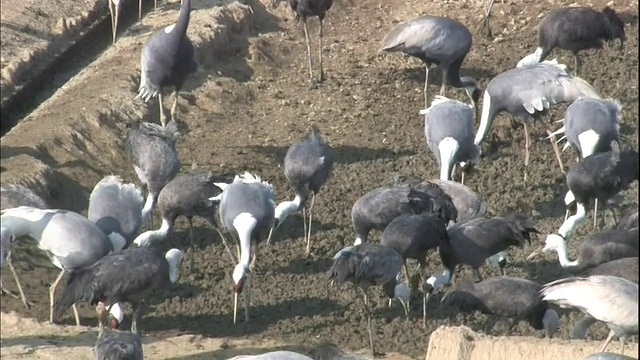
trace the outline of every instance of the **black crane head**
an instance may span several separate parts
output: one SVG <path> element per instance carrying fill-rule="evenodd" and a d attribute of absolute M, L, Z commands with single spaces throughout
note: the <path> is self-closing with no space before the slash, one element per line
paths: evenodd
<path fill-rule="evenodd" d="M 605 16 L 609 22 L 610 26 L 611 36 L 611 40 L 620 39 L 620 48 L 622 48 L 623 44 L 626 39 L 624 27 L 624 22 L 619 18 L 614 10 L 607 6 L 601 11 Z"/>

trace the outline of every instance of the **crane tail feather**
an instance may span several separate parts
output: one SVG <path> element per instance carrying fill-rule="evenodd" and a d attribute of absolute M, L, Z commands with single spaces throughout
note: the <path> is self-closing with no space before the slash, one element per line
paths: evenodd
<path fill-rule="evenodd" d="M 95 288 L 92 283 L 93 277 L 91 271 L 88 269 L 79 269 L 70 274 L 65 287 L 59 299 L 53 304 L 54 312 L 54 316 L 57 318 L 74 304 L 81 300 L 89 301 L 93 305 L 96 295 Z"/>

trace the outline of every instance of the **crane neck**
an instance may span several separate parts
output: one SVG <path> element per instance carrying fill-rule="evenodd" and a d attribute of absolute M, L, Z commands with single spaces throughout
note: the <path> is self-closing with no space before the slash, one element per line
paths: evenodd
<path fill-rule="evenodd" d="M 472 84 L 468 83 L 461 78 L 460 71 L 463 60 L 464 62 L 464 57 L 454 61 L 446 72 L 446 76 L 448 84 L 454 87 L 458 88 L 462 88 Z"/>
<path fill-rule="evenodd" d="M 246 212 L 238 215 L 233 222 L 233 226 L 237 233 L 240 244 L 240 256 L 239 263 L 248 268 L 251 260 L 251 243 L 253 230 L 257 224 L 257 221 L 254 216 Z"/>
<path fill-rule="evenodd" d="M 175 29 L 178 33 L 182 35 L 186 34 L 190 19 L 190 14 L 191 8 L 190 6 L 191 0 L 182 0 L 181 4 L 180 13 L 177 21 L 175 25 Z"/>
<path fill-rule="evenodd" d="M 578 260 L 574 261 L 570 261 L 568 258 L 568 253 L 567 249 L 566 242 L 562 241 L 564 242 L 560 243 L 556 249 L 560 263 L 563 268 L 570 268 L 578 266 Z"/>

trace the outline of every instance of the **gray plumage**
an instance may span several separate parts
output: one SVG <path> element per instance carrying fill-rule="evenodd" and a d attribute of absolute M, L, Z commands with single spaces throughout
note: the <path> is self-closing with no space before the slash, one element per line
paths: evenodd
<path fill-rule="evenodd" d="M 164 128 L 166 123 L 163 104 L 163 87 L 174 86 L 174 101 L 171 111 L 171 120 L 176 121 L 178 95 L 188 75 L 197 71 L 200 67 L 197 61 L 193 44 L 186 34 L 189 23 L 191 7 L 190 6 L 191 0 L 182 0 L 178 19 L 176 23 L 155 32 L 144 44 L 141 56 L 141 77 L 138 95 L 136 97 L 146 101 L 157 95 L 159 103 L 161 124 Z"/>
<path fill-rule="evenodd" d="M 638 209 L 637 205 L 636 208 L 632 208 L 628 210 L 617 225 L 617 228 L 622 229 L 631 229 L 639 226 Z"/>
<path fill-rule="evenodd" d="M 575 277 L 557 280 L 545 285 L 541 291 L 542 299 L 565 308 L 576 308 L 582 312 L 606 324 L 610 330 L 609 335 L 600 351 L 604 351 L 614 335 L 620 336 L 623 348 L 627 338 L 638 334 L 638 284 L 619 277 L 594 275 L 587 277 Z"/>
<path fill-rule="evenodd" d="M 285 201 L 277 206 L 275 212 L 275 227 L 279 226 L 289 214 L 302 208 L 306 210 L 308 197 L 312 197 L 309 209 L 309 221 L 308 226 L 303 212 L 303 219 L 305 230 L 305 239 L 307 243 L 306 254 L 310 254 L 310 245 L 312 213 L 316 196 L 331 174 L 334 160 L 331 148 L 323 138 L 320 132 L 316 127 L 312 127 L 311 131 L 308 137 L 291 145 L 286 154 L 284 161 L 284 174 L 289 183 L 297 194 L 293 201 Z"/>
<path fill-rule="evenodd" d="M 577 99 L 583 97 L 601 99 L 596 90 L 584 80 L 578 77 L 570 75 L 566 70 L 566 66 L 553 61 L 546 61 L 508 70 L 494 77 L 489 83 L 484 93 L 481 120 L 474 141 L 475 145 L 480 145 L 487 135 L 496 116 L 503 111 L 507 111 L 519 121 L 523 123 L 525 132 L 525 166 L 528 165 L 529 158 L 530 136 L 528 131 L 527 122 L 532 118 L 536 119 L 546 115 L 553 105 L 561 103 L 571 103 Z"/>
<path fill-rule="evenodd" d="M 223 191 L 214 183 L 232 183 L 232 177 L 214 175 L 209 171 L 203 171 L 193 168 L 189 173 L 178 175 L 166 184 L 160 192 L 157 203 L 162 215 L 162 224 L 160 229 L 147 231 L 139 235 L 134 241 L 138 246 L 148 246 L 153 242 L 164 238 L 173 231 L 176 219 L 180 216 L 184 216 L 188 219 L 189 225 L 190 246 L 192 250 L 194 245 L 193 224 L 193 217 L 197 216 L 203 218 L 218 232 L 218 226 L 216 220 L 217 202 L 210 199 L 218 195 Z"/>
<path fill-rule="evenodd" d="M 576 213 L 565 220 L 558 231 L 558 234 L 567 239 L 572 235 L 576 228 L 586 217 L 586 208 L 592 200 L 597 199 L 600 204 L 606 204 L 609 199 L 626 188 L 633 182 L 638 180 L 638 169 L 639 155 L 637 151 L 631 150 L 621 151 L 618 141 L 611 141 L 611 151 L 594 154 L 583 159 L 571 168 L 567 174 L 567 184 L 576 201 Z"/>
<path fill-rule="evenodd" d="M 541 20 L 538 26 L 538 47 L 535 52 L 520 60 L 518 66 L 534 63 L 544 60 L 556 48 L 568 50 L 574 54 L 575 60 L 575 72 L 578 73 L 580 69 L 580 60 L 578 54 L 582 50 L 594 48 L 601 49 L 604 41 L 620 40 L 621 47 L 625 39 L 624 22 L 616 15 L 615 11 L 607 6 L 601 12 L 587 7 L 568 7 L 552 10 Z"/>
<path fill-rule="evenodd" d="M 226 360 L 313 360 L 309 357 L 295 352 L 289 351 L 274 351 L 256 355 L 242 355 L 231 357 Z"/>
<path fill-rule="evenodd" d="M 54 322 L 53 303 L 55 291 L 60 280 L 65 273 L 71 273 L 80 268 L 93 264 L 113 250 L 113 244 L 104 232 L 93 222 L 81 215 L 71 211 L 58 209 L 41 209 L 30 207 L 19 207 L 10 209 L 2 210 L 1 226 L 11 233 L 15 239 L 25 236 L 33 239 L 38 242 L 38 248 L 47 254 L 55 266 L 62 270 L 50 288 L 50 300 L 51 304 L 50 321 Z M 76 323 L 80 326 L 80 321 L 76 311 Z"/>
<path fill-rule="evenodd" d="M 288 0 L 290 7 L 295 15 L 296 22 L 301 19 L 303 23 L 305 35 L 305 41 L 307 49 L 309 71 L 311 80 L 313 80 L 313 74 L 311 57 L 310 40 L 308 29 L 308 18 L 317 16 L 319 19 L 319 42 L 318 46 L 319 64 L 319 77 L 318 79 L 321 83 L 324 79 L 324 75 L 322 62 L 323 24 L 323 20 L 327 12 L 331 7 L 333 3 L 333 0 Z"/>
<path fill-rule="evenodd" d="M 10 184 L 6 183 L 0 185 L 0 210 L 4 210 L 21 206 L 26 206 L 43 209 L 49 208 L 46 201 L 36 194 L 30 189 L 24 186 L 17 184 Z"/>
<path fill-rule="evenodd" d="M 578 258 L 574 261 L 568 260 L 566 242 L 561 236 L 554 234 L 549 234 L 545 240 L 545 246 L 540 250 L 544 252 L 551 251 L 555 251 L 558 255 L 559 261 L 562 267 L 571 271 L 576 272 L 602 264 L 614 260 L 633 256 L 637 256 L 639 250 L 638 235 L 638 227 L 631 230 L 617 229 L 607 230 L 591 234 L 580 242 L 578 250 Z M 526 259 L 530 259 L 540 251 L 535 251 Z"/>
<path fill-rule="evenodd" d="M 343 250 L 334 258 L 333 263 L 327 274 L 328 279 L 339 286 L 345 282 L 350 282 L 362 289 L 364 295 L 363 304 L 368 324 L 370 346 L 373 355 L 376 355 L 371 330 L 371 316 L 368 306 L 367 291 L 370 286 L 382 286 L 385 295 L 391 299 L 396 298 L 400 300 L 408 317 L 408 311 L 406 304 L 410 297 L 411 290 L 400 281 L 400 273 L 403 263 L 402 257 L 394 250 L 386 245 L 378 244 L 360 244 Z"/>
<path fill-rule="evenodd" d="M 140 337 L 135 333 L 119 331 L 104 330 L 100 333 L 93 350 L 93 360 L 144 360 L 142 344 Z"/>
<path fill-rule="evenodd" d="M 138 233 L 142 225 L 142 211 L 144 199 L 141 191 L 133 184 L 124 183 L 120 177 L 111 175 L 104 178 L 96 184 L 90 196 L 88 211 L 88 219 L 94 222 L 110 239 L 114 247 L 114 252 L 129 247 Z"/>
<path fill-rule="evenodd" d="M 636 358 L 619 354 L 615 353 L 607 352 L 601 352 L 593 354 L 592 354 L 582 359 L 585 360 L 637 360 Z"/>
<path fill-rule="evenodd" d="M 620 277 L 638 284 L 638 256 L 633 257 L 621 258 L 603 263 L 589 270 L 589 275 L 607 275 Z"/>
<path fill-rule="evenodd" d="M 474 124 L 473 111 L 470 105 L 443 97 L 437 96 L 430 107 L 422 112 L 425 116 L 425 134 L 428 147 L 435 156 L 440 168 L 440 180 L 450 180 L 452 176 L 452 170 L 456 164 L 460 164 L 463 171 L 461 183 L 464 183 L 464 172 L 466 163 L 477 159 L 480 155 L 480 149 L 474 142 Z"/>
<path fill-rule="evenodd" d="M 442 71 L 442 83 L 440 95 L 444 97 L 448 85 L 458 88 L 464 88 L 475 107 L 479 96 L 479 92 L 475 80 L 468 76 L 460 76 L 461 66 L 472 45 L 472 35 L 465 25 L 455 20 L 446 17 L 430 16 L 421 16 L 412 19 L 400 22 L 387 33 L 382 41 L 381 51 L 394 52 L 399 51 L 419 59 L 425 64 L 426 73 L 425 78 L 424 92 L 425 108 L 427 104 L 427 91 L 429 68 L 433 65 L 439 65 Z"/>
<path fill-rule="evenodd" d="M 275 206 L 275 197 L 272 185 L 255 175 L 246 172 L 240 176 L 236 175 L 232 184 L 214 184 L 224 190 L 216 197 L 220 200 L 219 211 L 223 226 L 228 231 L 234 233 L 238 240 L 240 249 L 240 258 L 232 274 L 234 294 L 234 324 L 236 321 L 238 295 L 243 291 L 247 276 L 249 280 L 248 285 L 250 289 L 251 279 L 250 270 L 253 266 L 256 256 L 257 249 L 256 245 L 264 239 L 273 225 Z M 250 300 L 248 291 L 245 295 L 245 321 L 249 321 L 249 314 Z"/>
<path fill-rule="evenodd" d="M 428 213 L 436 214 L 444 224 L 457 220 L 457 211 L 451 198 L 435 184 L 423 185 L 423 190 L 418 190 L 408 187 L 383 187 L 372 190 L 361 197 L 354 203 L 351 213 L 352 222 L 356 236 L 355 245 L 367 242 L 370 230 L 375 229 L 383 230 L 394 218 L 403 214 Z"/>
<path fill-rule="evenodd" d="M 92 265 L 78 269 L 70 274 L 67 280 L 65 289 L 54 305 L 54 314 L 58 315 L 65 311 L 71 305 L 79 301 L 85 301 L 92 305 L 96 305 L 100 302 L 109 305 L 121 302 L 131 303 L 134 311 L 131 332 L 137 332 L 137 322 L 141 312 L 140 308 L 142 303 L 147 300 L 150 294 L 165 290 L 176 281 L 178 269 L 182 260 L 183 255 L 178 249 L 171 249 L 165 255 L 158 249 L 151 247 L 139 247 L 126 249 L 107 255 Z"/>
<path fill-rule="evenodd" d="M 136 174 L 141 182 L 146 185 L 148 194 L 142 213 L 143 221 L 147 220 L 151 215 L 160 192 L 164 186 L 176 176 L 180 168 L 180 163 L 176 148 L 176 142 L 180 135 L 175 122 L 171 122 L 164 128 L 156 124 L 141 122 L 131 124 L 127 138 L 127 150 L 132 161 Z"/>
<path fill-rule="evenodd" d="M 542 288 L 538 283 L 525 279 L 506 276 L 490 278 L 474 284 L 473 282 L 467 279 L 462 279 L 456 282 L 444 295 L 441 302 L 455 306 L 464 311 L 479 311 L 485 314 L 490 314 L 514 320 L 527 320 L 532 327 L 537 330 L 545 329 L 550 336 L 557 330 L 558 322 L 558 314 L 550 308 L 548 302 L 542 301 L 539 293 Z M 514 325 L 512 321 L 510 328 Z"/>

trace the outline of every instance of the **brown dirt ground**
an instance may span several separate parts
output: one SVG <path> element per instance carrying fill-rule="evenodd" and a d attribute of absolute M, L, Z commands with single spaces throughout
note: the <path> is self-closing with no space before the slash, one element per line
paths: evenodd
<path fill-rule="evenodd" d="M 185 170 L 193 163 L 220 173 L 255 172 L 274 184 L 278 201 L 292 196 L 280 166 L 289 144 L 303 136 L 309 124 L 318 124 L 334 149 L 337 161 L 332 177 L 319 196 L 313 235 L 313 258 L 303 258 L 301 216 L 291 217 L 279 230 L 271 247 L 260 246 L 260 268 L 254 277 L 252 322 L 232 325 L 231 264 L 218 240 L 201 220 L 196 222 L 197 249 L 192 267 L 184 266 L 178 284 L 164 297 L 156 299 L 140 325 L 144 335 L 158 340 L 185 334 L 208 338 L 245 339 L 304 345 L 326 338 L 346 350 L 357 351 L 367 347 L 366 322 L 357 307 L 355 292 L 349 288 L 327 290 L 323 275 L 334 252 L 354 239 L 349 216 L 352 203 L 367 191 L 390 181 L 393 172 L 429 179 L 438 176 L 435 158 L 426 151 L 421 110 L 424 69 L 419 63 L 396 54 L 377 54 L 379 43 L 387 30 L 400 20 L 422 14 L 447 15 L 461 20 L 476 34 L 482 11 L 480 2 L 399 0 L 336 1 L 325 20 L 325 82 L 313 90 L 309 86 L 303 33 L 283 1 L 275 10 L 254 0 L 247 1 L 252 8 L 210 0 L 195 1 L 189 33 L 207 70 L 186 84 L 179 107 L 183 136 L 177 146 Z M 2 138 L 2 182 L 19 182 L 34 187 L 56 207 L 86 212 L 88 196 L 96 181 L 111 172 L 137 182 L 122 146 L 127 122 L 140 119 L 157 122 L 158 112 L 155 100 L 146 105 L 133 100 L 139 83 L 139 53 L 150 32 L 175 22 L 179 1 L 169 1 L 120 32 L 117 44 L 110 48 L 108 28 L 97 42 L 105 44 L 103 52 Z M 513 128 L 504 114 L 499 117 L 483 149 L 483 157 L 466 183 L 485 197 L 490 213 L 518 210 L 534 217 L 542 234 L 556 230 L 562 222 L 565 185 L 548 141 L 534 141 L 528 183 L 523 183 L 523 127 Z M 495 3 L 491 26 L 498 36 L 493 42 L 477 35 L 462 71 L 476 78 L 482 88 L 493 76 L 513 66 L 536 46 L 535 26 L 540 15 L 568 1 L 505 1 Z M 610 2 L 629 22 L 624 50 L 586 51 L 582 76 L 606 96 L 619 99 L 624 106 L 622 129 L 632 147 L 638 149 L 638 61 L 637 2 Z M 505 335 L 506 327 L 486 328 L 486 315 L 464 314 L 439 303 L 437 295 L 429 307 L 430 318 L 426 330 L 420 323 L 421 300 L 413 301 L 412 320 L 404 321 L 398 308 L 387 309 L 381 293 L 376 305 L 375 337 L 381 351 L 423 358 L 431 331 L 442 325 L 464 325 L 492 335 Z M 4 71 L 32 47 L 45 46 L 36 41 L 24 41 L 28 28 L 55 29 L 59 17 L 76 8 L 77 1 L 59 0 L 54 7 L 33 2 L 31 12 L 17 10 L 24 1 L 2 0 L 2 48 L 3 94 L 12 73 Z M 48 287 L 58 273 L 27 246 L 18 245 L 16 260 L 24 287 L 34 305 L 28 312 L 14 298 L 2 297 L 1 310 L 44 321 L 48 316 Z M 561 269 L 551 254 L 532 264 L 523 261 L 533 247 L 510 251 L 509 274 L 544 282 L 561 276 Z M 186 248 L 186 221 L 180 221 L 178 230 L 160 246 Z M 637 184 L 624 194 L 624 207 L 636 206 Z M 560 337 L 565 337 L 577 314 L 562 316 Z M 525 336 L 543 336 L 522 322 L 513 332 Z M 608 330 L 603 326 L 594 326 L 588 337 L 603 340 Z M 97 323 L 92 308 L 81 306 L 86 325 Z M 433 70 L 429 97 L 438 91 L 441 77 Z M 552 55 L 572 66 L 573 57 L 559 50 Z M 534 138 L 542 138 L 547 123 L 533 126 Z M 82 4 L 99 10 L 99 18 L 105 18 L 106 4 Z M 564 153 L 565 165 L 574 163 L 575 153 L 570 150 Z M 463 92 L 451 88 L 448 95 L 465 101 Z M 441 264 L 434 253 L 430 271 L 437 271 Z M 10 23 L 17 41 L 4 38 Z M 15 285 L 10 276 L 4 276 L 5 285 L 12 290 Z M 552 119 L 561 119 L 565 107 L 558 107 Z M 602 8 L 605 1 L 578 3 Z M 577 237 L 593 230 L 584 224 Z M 51 10 L 46 25 L 39 17 Z M 494 270 L 486 268 L 482 274 L 489 277 Z M 315 33 L 317 21 L 311 20 L 311 30 Z M 70 325 L 71 316 L 61 320 Z"/>

